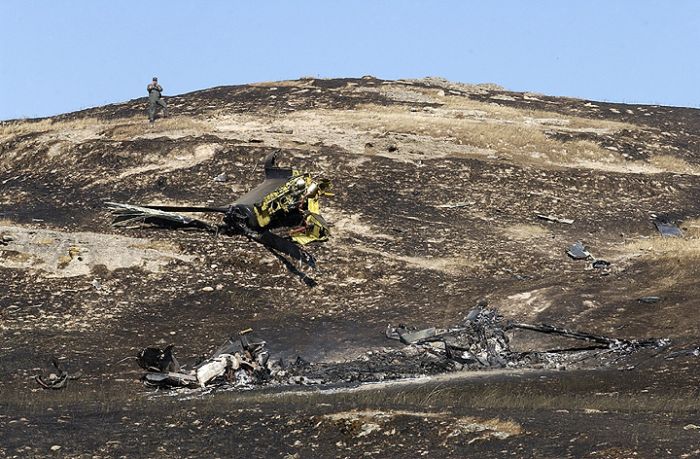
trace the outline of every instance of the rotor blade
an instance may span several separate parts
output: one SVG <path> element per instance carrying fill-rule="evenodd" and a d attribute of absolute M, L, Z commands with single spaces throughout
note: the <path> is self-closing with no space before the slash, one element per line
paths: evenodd
<path fill-rule="evenodd" d="M 185 216 L 152 208 L 112 202 L 107 202 L 106 204 L 113 216 L 112 226 L 126 226 L 132 224 L 150 224 L 163 227 L 174 228 L 192 227 L 197 228 L 202 228 L 214 232 L 216 228 L 206 222 Z"/>
<path fill-rule="evenodd" d="M 142 205 L 143 208 L 165 211 L 172 212 L 209 212 L 226 213 L 229 209 L 229 207 L 208 207 L 186 206 L 159 205 L 158 205 Z"/>

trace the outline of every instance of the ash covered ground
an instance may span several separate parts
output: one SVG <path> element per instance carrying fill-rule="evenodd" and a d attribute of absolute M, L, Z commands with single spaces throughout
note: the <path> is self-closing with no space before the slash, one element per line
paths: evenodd
<path fill-rule="evenodd" d="M 436 79 L 385 81 L 370 78 L 293 81 L 215 88 L 168 98 L 172 116 L 149 126 L 144 98 L 44 119 L 3 122 L 0 126 L 0 338 L 0 454 L 5 456 L 128 457 L 229 457 L 241 455 L 279 457 L 695 457 L 700 455 L 700 416 L 698 409 L 699 320 L 696 279 L 700 250 L 700 130 L 700 112 L 694 109 L 604 103 L 510 92 L 491 85 L 463 85 Z M 405 352 L 405 345 L 385 338 L 387 324 L 447 328 L 457 325 L 481 299 L 508 321 L 549 324 L 622 340 L 665 338 L 669 346 L 562 365 L 455 372 L 371 385 L 291 386 L 188 394 L 149 390 L 139 380 L 143 373 L 132 358 L 144 346 L 175 344 L 179 361 L 191 367 L 236 333 L 251 327 L 273 358 L 293 361 L 298 357 L 335 370 L 350 362 L 367 362 L 373 355 Z M 333 228 L 330 241 L 309 248 L 318 261 L 314 289 L 305 285 L 263 247 L 240 237 L 216 237 L 202 232 L 112 228 L 104 201 L 202 206 L 226 205 L 262 180 L 262 158 L 279 149 L 281 164 L 330 177 L 336 195 L 323 201 L 321 211 Z M 570 342 L 521 330 L 510 333 L 510 346 L 520 352 L 566 347 Z M 46 372 L 52 356 L 71 374 L 82 373 L 59 392 L 39 388 L 33 376 Z M 605 269 L 592 269 L 590 260 L 573 260 L 564 252 L 580 240 L 595 258 L 611 262 Z M 662 239 L 652 222 L 663 220 L 680 226 L 683 237 Z M 537 214 L 573 220 L 570 224 L 538 218 Z M 212 180 L 225 172 L 226 182 Z"/>

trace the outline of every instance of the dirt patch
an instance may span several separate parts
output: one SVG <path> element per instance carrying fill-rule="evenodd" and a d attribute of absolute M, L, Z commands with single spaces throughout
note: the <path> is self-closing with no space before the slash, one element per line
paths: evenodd
<path fill-rule="evenodd" d="M 361 252 L 377 255 L 385 262 L 400 262 L 414 269 L 439 271 L 452 274 L 456 274 L 478 268 L 478 263 L 474 260 L 467 257 L 459 257 L 455 256 L 451 257 L 422 257 L 399 255 L 388 252 L 360 246 L 356 249 Z"/>
<path fill-rule="evenodd" d="M 162 173 L 172 172 L 176 170 L 189 168 L 211 159 L 216 153 L 222 151 L 222 146 L 218 144 L 204 144 L 196 146 L 193 150 L 182 151 L 178 149 L 174 150 L 166 157 L 159 155 L 144 159 L 148 164 L 123 171 L 116 179 L 123 179 L 132 175 L 158 170 Z"/>
<path fill-rule="evenodd" d="M 507 238 L 519 241 L 525 241 L 533 239 L 544 238 L 552 235 L 551 231 L 541 225 L 527 224 L 518 224 L 507 227 L 503 230 L 504 234 Z"/>
<path fill-rule="evenodd" d="M 349 436 L 356 438 L 372 436 L 394 436 L 401 423 L 401 418 L 416 418 L 438 430 L 436 436 L 445 441 L 459 437 L 468 444 L 493 438 L 501 440 L 514 436 L 522 435 L 524 431 L 521 425 L 512 421 L 507 421 L 496 418 L 488 419 L 460 416 L 454 416 L 446 413 L 400 411 L 354 411 L 356 410 L 327 414 L 322 417 L 329 421 Z"/>
<path fill-rule="evenodd" d="M 550 296 L 555 289 L 551 287 L 533 290 L 511 295 L 498 304 L 498 309 L 504 314 L 510 317 L 524 318 L 521 320 L 535 320 L 539 314 L 545 311 L 553 305 L 553 298 Z"/>
<path fill-rule="evenodd" d="M 3 266 L 16 269 L 30 269 L 44 272 L 47 277 L 68 277 L 89 275 L 98 267 L 103 267 L 109 271 L 118 269 L 135 267 L 151 272 L 158 272 L 174 260 L 190 262 L 192 257 L 181 253 L 175 245 L 166 246 L 162 243 L 154 244 L 147 240 L 121 236 L 86 232 L 65 233 L 60 231 L 14 226 L 0 226 L 0 233 L 12 239 L 4 246 L 0 246 L 0 256 Z"/>

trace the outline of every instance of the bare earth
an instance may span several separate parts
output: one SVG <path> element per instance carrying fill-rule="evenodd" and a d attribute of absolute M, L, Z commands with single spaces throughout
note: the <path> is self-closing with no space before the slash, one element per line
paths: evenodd
<path fill-rule="evenodd" d="M 700 253 L 700 110 L 606 103 L 510 92 L 493 85 L 464 85 L 437 79 L 385 81 L 369 78 L 291 81 L 215 88 L 167 98 L 173 117 L 148 124 L 145 98 L 39 120 L 6 121 L 0 129 L 0 457 L 567 457 L 618 458 L 700 457 L 699 357 L 687 351 L 700 346 L 697 272 Z M 358 360 L 379 349 L 403 346 L 384 337 L 387 324 L 448 327 L 458 322 L 481 299 L 512 321 L 542 322 L 623 339 L 668 338 L 668 348 L 556 370 L 540 368 L 467 372 L 366 385 L 268 387 L 250 391 L 172 392 L 144 388 L 133 356 L 144 346 L 175 343 L 179 362 L 192 365 L 229 337 L 250 326 L 275 358 L 336 362 Z M 306 286 L 263 247 L 239 238 L 184 231 L 111 228 L 104 201 L 224 206 L 262 180 L 262 158 L 279 148 L 281 164 L 329 177 L 336 195 L 324 201 L 322 212 L 333 228 L 331 240 L 309 249 L 318 259 L 314 289 Z M 40 389 L 33 377 L 47 370 L 50 357 L 81 376 L 59 392 Z M 582 240 L 594 256 L 611 262 L 609 270 L 591 269 L 589 263 L 566 257 L 565 248 Z M 681 227 L 683 238 L 661 238 L 652 223 L 660 217 Z M 527 350 L 550 346 L 543 337 L 513 335 L 513 344 Z M 571 224 L 541 220 L 536 214 L 574 220 Z M 224 171 L 230 179 L 222 184 L 212 179 Z M 639 302 L 645 296 L 659 296 L 658 302 Z"/>

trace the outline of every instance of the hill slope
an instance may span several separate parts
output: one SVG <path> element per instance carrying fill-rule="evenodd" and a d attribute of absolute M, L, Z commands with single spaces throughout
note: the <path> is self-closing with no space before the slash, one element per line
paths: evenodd
<path fill-rule="evenodd" d="M 510 320 L 552 323 L 621 338 L 666 337 L 679 349 L 696 344 L 700 333 L 696 278 L 700 249 L 700 110 L 605 103 L 505 91 L 497 86 L 457 84 L 438 79 L 383 81 L 368 77 L 360 79 L 291 81 L 215 88 L 167 98 L 172 117 L 148 124 L 144 98 L 44 119 L 3 122 L 0 126 L 0 231 L 8 242 L 0 247 L 2 353 L 0 390 L 21 397 L 34 385 L 30 377 L 53 354 L 85 372 L 84 392 L 107 390 L 94 377 L 112 381 L 120 394 L 142 393 L 133 364 L 114 363 L 149 344 L 175 342 L 183 361 L 205 355 L 232 333 L 250 327 L 269 343 L 272 354 L 324 361 L 346 360 L 387 344 L 382 333 L 388 323 L 450 327 L 482 297 Z M 330 242 L 310 248 L 319 261 L 315 288 L 308 288 L 264 249 L 241 238 L 213 237 L 205 233 L 111 228 L 104 201 L 198 205 L 227 204 L 262 180 L 261 158 L 278 149 L 282 164 L 328 176 L 334 182 L 335 196 L 324 201 L 322 211 L 334 229 Z M 564 249 L 580 239 L 595 256 L 612 262 L 608 270 L 589 269 L 588 263 L 567 258 Z M 678 388 L 697 387 L 693 370 L 663 361 L 657 374 L 678 374 Z M 660 218 L 682 226 L 684 238 L 660 238 L 651 220 Z M 571 224 L 542 220 L 537 214 L 574 220 Z M 212 179 L 224 171 L 230 179 L 223 184 Z M 649 304 L 638 299 L 657 295 L 661 301 Z M 655 385 L 663 396 L 675 391 Z"/>

